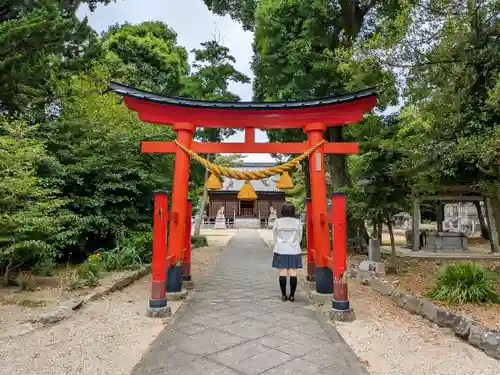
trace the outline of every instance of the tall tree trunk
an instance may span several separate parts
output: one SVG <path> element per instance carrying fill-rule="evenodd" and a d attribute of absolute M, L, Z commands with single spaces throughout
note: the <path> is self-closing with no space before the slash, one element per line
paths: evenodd
<path fill-rule="evenodd" d="M 11 258 L 9 261 L 9 262 L 6 267 L 5 272 L 3 276 L 4 277 L 4 281 L 3 282 L 4 286 L 8 286 L 9 284 L 9 278 L 12 265 L 13 267 L 13 262 Z"/>
<path fill-rule="evenodd" d="M 381 218 L 379 218 L 377 224 L 377 238 L 380 244 L 381 245 L 382 245 L 382 241 L 383 227 L 383 219 Z"/>
<path fill-rule="evenodd" d="M 393 230 L 392 219 L 388 216 L 387 221 L 388 229 L 390 237 L 391 247 L 391 261 L 387 271 L 390 273 L 397 273 L 397 263 L 396 250 L 394 234 Z"/>
<path fill-rule="evenodd" d="M 486 222 L 485 218 L 481 209 L 480 202 L 478 201 L 474 201 L 475 208 L 476 208 L 481 229 L 481 234 L 482 238 L 486 240 L 490 240 L 490 235 L 487 223 Z"/>
<path fill-rule="evenodd" d="M 208 168 L 205 172 L 205 176 L 204 180 L 205 184 L 204 186 L 203 195 L 199 202 L 198 209 L 198 214 L 196 217 L 195 221 L 194 236 L 200 236 L 201 226 L 203 219 L 203 217 L 208 199 L 208 190 L 206 187 L 207 182 L 209 177 L 209 173 Z M 210 155 L 208 155 L 207 160 L 210 160 Z"/>
<path fill-rule="evenodd" d="M 345 154 L 329 154 L 329 162 L 330 172 L 332 180 L 332 185 L 334 190 L 343 188 L 347 186 L 351 186 L 351 181 L 347 169 L 347 160 Z M 329 142 L 343 142 L 343 126 L 334 126 L 328 128 L 328 134 L 327 138 Z"/>
<path fill-rule="evenodd" d="M 311 194 L 310 175 L 310 168 L 309 159 L 307 158 L 306 157 L 304 165 L 305 183 L 306 199 L 311 198 Z"/>
<path fill-rule="evenodd" d="M 496 226 L 497 232 L 497 237 L 500 244 L 500 195 L 499 197 L 491 199 L 491 204 L 494 218 Z"/>

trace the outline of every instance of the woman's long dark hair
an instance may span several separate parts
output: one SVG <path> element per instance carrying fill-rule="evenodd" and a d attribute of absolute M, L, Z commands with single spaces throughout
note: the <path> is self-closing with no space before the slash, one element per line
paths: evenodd
<path fill-rule="evenodd" d="M 281 210 L 281 216 L 284 217 L 295 217 L 295 212 L 296 210 L 294 205 L 290 202 L 285 202 Z"/>

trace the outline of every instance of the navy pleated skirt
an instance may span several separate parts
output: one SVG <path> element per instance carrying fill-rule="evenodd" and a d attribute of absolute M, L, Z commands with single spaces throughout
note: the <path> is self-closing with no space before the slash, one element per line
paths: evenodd
<path fill-rule="evenodd" d="M 283 254 L 274 253 L 273 257 L 272 266 L 273 268 L 284 269 L 299 269 L 303 268 L 302 260 L 302 256 L 299 254 L 295 255 Z"/>

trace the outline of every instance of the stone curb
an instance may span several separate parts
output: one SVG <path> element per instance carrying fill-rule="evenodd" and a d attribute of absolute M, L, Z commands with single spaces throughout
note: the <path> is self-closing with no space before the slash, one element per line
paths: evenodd
<path fill-rule="evenodd" d="M 96 290 L 84 298 L 67 301 L 63 303 L 56 309 L 46 313 L 35 319 L 30 321 L 30 323 L 43 326 L 55 324 L 74 315 L 76 310 L 80 309 L 83 306 L 88 303 L 96 300 L 104 296 L 125 288 L 134 282 L 151 272 L 151 265 L 147 265 L 139 269 L 131 272 L 116 280 L 110 285 L 99 290 Z"/>
<path fill-rule="evenodd" d="M 452 312 L 425 299 L 409 293 L 400 291 L 390 282 L 376 277 L 372 272 L 360 270 L 352 265 L 349 271 L 350 277 L 355 279 L 364 285 L 370 285 L 378 294 L 389 296 L 395 304 L 413 314 L 418 315 L 436 324 L 440 327 L 449 328 L 453 331 L 456 336 L 464 340 L 469 344 L 485 352 L 486 355 L 495 359 L 500 359 L 500 332 L 490 331 L 478 325 L 472 317 Z"/>

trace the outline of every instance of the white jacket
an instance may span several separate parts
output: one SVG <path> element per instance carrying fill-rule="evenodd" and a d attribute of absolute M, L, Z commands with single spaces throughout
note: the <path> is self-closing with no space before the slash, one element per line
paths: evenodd
<path fill-rule="evenodd" d="M 275 243 L 274 246 L 274 252 L 280 254 L 296 255 L 301 253 L 301 249 L 300 244 L 303 231 L 303 223 L 298 219 L 290 217 L 284 217 L 276 220 L 274 224 L 273 231 Z"/>

